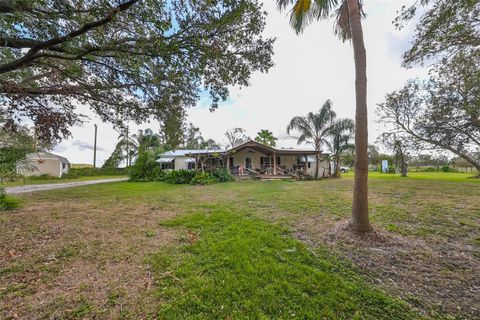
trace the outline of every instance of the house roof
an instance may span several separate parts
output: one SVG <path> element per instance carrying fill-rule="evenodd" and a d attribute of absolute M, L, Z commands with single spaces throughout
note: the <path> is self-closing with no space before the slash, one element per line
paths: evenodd
<path fill-rule="evenodd" d="M 167 157 L 178 157 L 185 156 L 193 154 L 202 154 L 206 152 L 215 152 L 222 153 L 226 152 L 223 150 L 203 149 L 177 149 L 179 150 L 174 150 L 165 152 L 160 155 L 162 158 Z"/>
<path fill-rule="evenodd" d="M 172 162 L 176 159 L 172 157 L 161 157 L 163 158 L 158 158 L 160 159 L 156 160 L 156 162 L 161 163 L 167 163 Z"/>
<path fill-rule="evenodd" d="M 247 149 L 252 149 L 267 155 L 272 155 L 275 153 L 276 156 L 283 156 L 292 155 L 305 156 L 309 156 L 317 154 L 316 150 L 310 149 L 278 149 L 267 146 L 253 140 L 250 140 L 242 144 L 236 146 L 227 150 L 198 149 L 184 149 L 165 152 L 160 155 L 161 158 L 178 157 L 189 157 L 197 155 L 204 155 L 208 154 L 217 153 L 225 155 L 235 153 Z M 325 155 L 327 153 L 321 153 Z"/>
<path fill-rule="evenodd" d="M 278 149 L 267 146 L 253 140 L 248 141 L 231 149 L 227 150 L 228 153 L 233 153 L 238 152 L 245 149 L 253 149 L 259 152 L 263 153 L 267 155 L 273 155 L 274 152 L 276 156 L 297 155 L 302 156 L 309 155 L 313 155 L 317 154 L 317 151 L 310 149 Z M 324 154 L 326 153 L 321 153 Z"/>
<path fill-rule="evenodd" d="M 32 159 L 56 159 L 60 160 L 61 163 L 66 164 L 70 164 L 69 160 L 66 158 L 49 152 L 39 151 L 40 152 L 36 152 L 27 154 L 27 158 Z"/>

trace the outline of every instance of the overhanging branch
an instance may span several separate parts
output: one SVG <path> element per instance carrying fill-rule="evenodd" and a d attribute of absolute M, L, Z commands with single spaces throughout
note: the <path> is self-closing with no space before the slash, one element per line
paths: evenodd
<path fill-rule="evenodd" d="M 39 51 L 51 48 L 63 43 L 71 39 L 79 36 L 108 23 L 119 13 L 126 10 L 140 0 L 130 0 L 119 5 L 113 9 L 102 19 L 93 22 L 87 23 L 78 29 L 74 30 L 63 36 L 54 38 L 34 44 L 26 54 L 20 58 L 11 62 L 0 65 L 0 73 L 4 73 L 12 71 L 24 66 L 30 63 L 42 56 L 37 54 Z M 21 45 L 18 41 L 15 45 Z"/>

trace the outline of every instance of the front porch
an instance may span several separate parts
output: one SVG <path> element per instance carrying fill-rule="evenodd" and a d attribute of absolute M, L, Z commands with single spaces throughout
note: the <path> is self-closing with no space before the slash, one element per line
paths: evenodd
<path fill-rule="evenodd" d="M 254 141 L 250 141 L 227 151 L 219 152 L 211 152 L 199 153 L 188 155 L 195 159 L 197 169 L 207 171 L 222 167 L 228 169 L 232 175 L 239 176 L 277 177 L 281 179 L 288 177 L 303 175 L 313 175 L 315 170 L 316 156 L 317 152 L 313 150 L 276 149 L 261 144 Z M 320 161 L 327 165 L 324 155 L 322 155 Z"/>

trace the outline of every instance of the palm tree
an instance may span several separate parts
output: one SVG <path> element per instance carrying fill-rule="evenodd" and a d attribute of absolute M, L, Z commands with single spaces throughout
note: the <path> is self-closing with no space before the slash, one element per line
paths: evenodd
<path fill-rule="evenodd" d="M 125 159 L 126 165 L 127 167 L 132 165 L 132 160 L 134 156 L 135 156 L 137 152 L 138 146 L 135 141 L 129 134 L 129 129 L 127 126 L 125 130 L 120 131 L 118 138 L 119 140 L 117 147 L 119 147 L 123 155 L 123 152 L 125 155 L 122 160 Z"/>
<path fill-rule="evenodd" d="M 146 150 L 152 150 L 158 148 L 162 145 L 159 135 L 155 133 L 152 129 L 148 128 L 144 130 L 139 130 L 137 134 L 132 134 L 132 138 L 136 139 L 136 143 L 138 146 L 135 155 L 136 156 L 140 153 Z"/>
<path fill-rule="evenodd" d="M 319 165 L 322 146 L 326 144 L 326 138 L 331 129 L 331 126 L 336 116 L 335 112 L 331 109 L 332 105 L 332 101 L 327 100 L 317 113 L 310 112 L 305 116 L 297 116 L 292 118 L 287 128 L 287 135 L 293 130 L 299 131 L 300 135 L 297 139 L 297 144 L 299 145 L 305 142 L 305 143 L 313 145 L 316 151 L 316 158 L 315 179 L 318 179 L 319 175 Z"/>
<path fill-rule="evenodd" d="M 279 9 L 283 10 L 292 5 L 290 21 L 295 31 L 299 34 L 312 20 L 328 19 L 332 14 L 336 15 L 334 32 L 342 41 L 351 40 L 353 45 L 355 68 L 356 113 L 355 118 L 356 127 L 355 134 L 355 171 L 352 213 L 350 221 L 350 228 L 356 232 L 367 232 L 372 230 L 368 214 L 368 156 L 367 152 L 368 140 L 367 101 L 366 57 L 361 20 L 365 15 L 362 9 L 362 0 L 276 0 Z"/>
<path fill-rule="evenodd" d="M 275 147 L 277 138 L 273 136 L 273 133 L 267 129 L 261 129 L 258 133 L 257 131 L 257 136 L 255 137 L 255 141 L 270 147 Z"/>
<path fill-rule="evenodd" d="M 354 124 L 353 120 L 349 119 L 337 119 L 333 124 L 330 129 L 329 133 L 330 139 L 327 144 L 333 154 L 334 165 L 335 169 L 334 176 L 336 177 L 340 177 L 340 156 L 343 152 L 355 148 L 350 142 L 352 135 L 354 131 Z"/>

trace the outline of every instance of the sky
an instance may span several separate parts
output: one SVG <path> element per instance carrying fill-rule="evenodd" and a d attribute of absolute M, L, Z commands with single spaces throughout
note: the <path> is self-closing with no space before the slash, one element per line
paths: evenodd
<path fill-rule="evenodd" d="M 302 34 L 297 35 L 289 25 L 287 12 L 280 12 L 276 9 L 275 1 L 265 0 L 263 6 L 268 13 L 265 36 L 276 37 L 273 60 L 275 64 L 267 73 L 253 73 L 248 87 L 230 87 L 230 98 L 214 112 L 209 111 L 209 102 L 207 98 L 200 99 L 195 107 L 188 109 L 187 121 L 199 127 L 204 138 L 211 138 L 222 144 L 226 144 L 225 132 L 235 127 L 244 128 L 248 136 L 254 138 L 260 129 L 269 129 L 278 138 L 277 147 L 296 147 L 296 140 L 286 134 L 286 128 L 290 119 L 295 116 L 317 111 L 327 99 L 332 100 L 334 110 L 339 118 L 354 118 L 355 105 L 353 49 L 351 43 L 341 41 L 333 35 L 333 20 L 312 23 Z M 401 54 L 409 48 L 415 26 L 412 22 L 400 31 L 395 29 L 392 23 L 402 5 L 412 5 L 412 0 L 370 0 L 365 2 L 366 19 L 363 23 L 364 37 L 367 54 L 368 103 L 369 121 L 369 142 L 373 143 L 386 128 L 375 117 L 376 106 L 383 101 L 386 94 L 402 87 L 409 78 L 426 77 L 427 71 L 420 68 L 406 69 L 401 66 Z M 97 157 L 97 166 L 101 166 L 114 149 L 117 142 L 118 134 L 110 124 L 103 123 L 83 105 L 78 110 L 91 118 L 82 125 L 72 128 L 72 137 L 56 146 L 54 152 L 66 157 L 73 163 L 93 163 L 94 124 L 98 124 Z M 139 129 L 151 128 L 155 131 L 159 130 L 158 122 L 153 120 L 149 123 L 139 125 L 130 124 L 130 132 L 135 132 Z"/>

